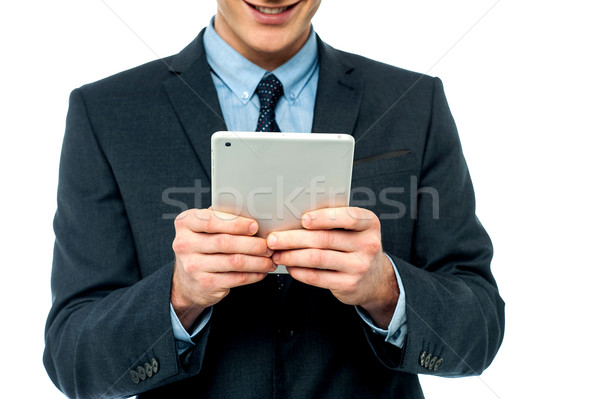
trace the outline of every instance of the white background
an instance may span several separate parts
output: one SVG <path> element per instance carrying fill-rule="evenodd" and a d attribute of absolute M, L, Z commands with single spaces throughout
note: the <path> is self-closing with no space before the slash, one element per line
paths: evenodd
<path fill-rule="evenodd" d="M 480 377 L 457 379 L 421 378 L 427 398 L 543 398 L 592 397 L 598 394 L 596 377 L 600 355 L 597 286 L 599 274 L 598 156 L 600 72 L 598 44 L 597 1 L 473 0 L 372 1 L 325 0 L 313 24 L 323 39 L 336 47 L 402 67 L 441 77 L 459 129 L 476 190 L 479 216 L 494 240 L 496 253 L 492 267 L 507 305 L 506 341 L 492 366 Z M 178 52 L 207 24 L 216 7 L 212 1 L 99 0 L 23 1 L 2 2 L 0 13 L 1 67 L 0 147 L 2 256 L 0 354 L 0 397 L 60 397 L 42 367 L 43 325 L 51 302 L 49 283 L 53 237 L 51 225 L 54 210 L 59 155 L 70 89 L 151 60 Z"/>

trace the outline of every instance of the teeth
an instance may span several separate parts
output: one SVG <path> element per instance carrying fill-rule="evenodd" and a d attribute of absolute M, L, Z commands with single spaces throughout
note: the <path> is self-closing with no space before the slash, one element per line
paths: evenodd
<path fill-rule="evenodd" d="M 261 12 L 267 14 L 278 14 L 283 12 L 289 8 L 289 7 L 269 8 L 255 6 L 256 9 Z"/>

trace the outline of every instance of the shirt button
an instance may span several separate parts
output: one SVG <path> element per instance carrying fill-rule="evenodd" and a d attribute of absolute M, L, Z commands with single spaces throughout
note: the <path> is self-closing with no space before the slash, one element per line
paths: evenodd
<path fill-rule="evenodd" d="M 248 99 L 249 95 L 247 91 L 244 91 L 241 96 L 243 100 L 244 99 Z"/>
<path fill-rule="evenodd" d="M 283 339 L 288 340 L 292 339 L 295 333 L 295 331 L 291 329 L 289 329 L 283 328 L 285 329 L 280 329 L 279 328 L 278 333 Z"/>

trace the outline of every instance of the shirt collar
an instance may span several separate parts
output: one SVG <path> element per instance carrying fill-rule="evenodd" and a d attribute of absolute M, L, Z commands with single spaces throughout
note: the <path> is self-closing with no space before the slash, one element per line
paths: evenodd
<path fill-rule="evenodd" d="M 268 71 L 263 69 L 249 61 L 230 46 L 218 35 L 213 26 L 214 16 L 204 34 L 203 39 L 208 63 L 213 71 L 242 103 L 246 104 L 252 97 L 260 81 Z M 310 35 L 302 49 L 283 65 L 272 71 L 282 83 L 286 100 L 292 104 L 304 88 L 318 65 L 318 55 L 316 35 L 312 27 Z"/>

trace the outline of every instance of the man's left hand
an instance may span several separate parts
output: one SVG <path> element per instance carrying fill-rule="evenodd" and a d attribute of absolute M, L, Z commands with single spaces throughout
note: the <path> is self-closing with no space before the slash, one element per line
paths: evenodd
<path fill-rule="evenodd" d="M 341 207 L 323 209 L 305 213 L 302 218 L 302 225 L 305 229 L 274 232 L 267 237 L 267 245 L 275 251 L 272 257 L 276 263 L 286 265 L 289 273 L 296 280 L 317 287 L 329 289 L 336 298 L 345 304 L 361 306 L 379 327 L 387 329 L 392 317 L 398 300 L 399 290 L 393 266 L 383 251 L 381 242 L 380 221 L 374 213 L 366 209 L 353 207 Z"/>

